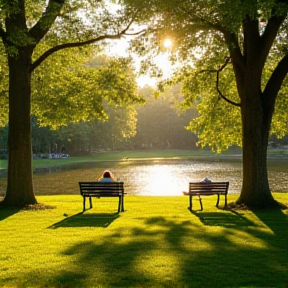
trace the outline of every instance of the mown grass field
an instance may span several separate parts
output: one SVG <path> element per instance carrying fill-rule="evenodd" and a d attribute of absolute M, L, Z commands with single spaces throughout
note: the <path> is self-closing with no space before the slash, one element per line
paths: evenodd
<path fill-rule="evenodd" d="M 0 210 L 0 287 L 151 287 L 288 287 L 288 210 L 265 211 L 232 211 L 215 208 L 216 196 L 203 198 L 204 210 L 191 212 L 187 209 L 188 205 L 188 197 L 184 196 L 165 197 L 127 196 L 125 200 L 125 213 L 116 214 L 117 204 L 116 199 L 94 199 L 94 208 L 82 213 L 82 199 L 80 195 L 58 195 L 54 196 L 37 196 L 38 201 L 52 207 L 46 210 Z M 273 193 L 276 200 L 288 205 L 288 194 Z M 199 203 L 196 198 L 193 202 L 194 209 L 199 209 Z M 229 195 L 228 202 L 234 201 L 238 195 Z"/>

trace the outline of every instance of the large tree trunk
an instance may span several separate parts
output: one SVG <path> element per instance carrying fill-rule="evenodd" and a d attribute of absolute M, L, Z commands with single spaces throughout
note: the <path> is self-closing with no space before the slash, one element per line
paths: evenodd
<path fill-rule="evenodd" d="M 31 104 L 31 72 L 29 71 L 31 62 L 31 49 L 28 48 L 18 49 L 19 53 L 16 57 L 8 56 L 9 74 L 9 124 L 8 147 L 8 151 L 9 155 L 8 164 L 7 192 L 2 205 L 9 206 L 15 206 L 22 207 L 29 204 L 36 204 L 37 202 L 33 191 L 32 168 L 31 130 L 30 110 Z"/>
<path fill-rule="evenodd" d="M 269 186 L 267 167 L 267 150 L 269 133 L 272 115 L 271 111 L 265 111 L 263 104 L 263 96 L 260 89 L 260 78 L 256 76 L 261 74 L 261 67 L 255 70 L 255 72 L 252 67 L 246 71 L 246 75 L 242 92 L 241 103 L 242 126 L 243 132 L 242 136 L 243 152 L 243 178 L 241 194 L 237 202 L 239 203 L 243 203 L 250 207 L 261 208 L 266 208 L 275 206 L 277 203 L 273 198 Z M 269 109 L 274 109 L 272 105 Z"/>

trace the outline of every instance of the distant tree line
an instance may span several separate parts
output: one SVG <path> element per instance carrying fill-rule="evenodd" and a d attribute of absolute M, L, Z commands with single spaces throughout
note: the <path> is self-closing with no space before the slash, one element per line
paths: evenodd
<path fill-rule="evenodd" d="M 34 157 L 47 157 L 50 153 L 76 155 L 89 155 L 103 151 L 111 150 L 154 149 L 196 149 L 197 136 L 185 128 L 189 123 L 189 121 L 198 115 L 195 109 L 182 110 L 178 109 L 178 104 L 181 100 L 178 91 L 166 92 L 156 99 L 150 87 L 145 87 L 140 90 L 141 95 L 146 101 L 145 105 L 141 105 L 123 108 L 110 107 L 107 104 L 106 109 L 109 119 L 105 122 L 98 120 L 86 122 L 71 123 L 65 126 L 61 126 L 55 130 L 48 127 L 40 127 L 36 117 L 32 115 L 32 146 Z M 0 130 L 0 159 L 7 159 L 7 145 L 8 125 Z M 274 136 L 270 137 L 270 145 L 272 148 L 288 146 L 288 134 L 284 138 L 279 139 Z"/>
<path fill-rule="evenodd" d="M 164 93 L 161 97 L 155 98 L 151 88 L 145 87 L 139 92 L 146 101 L 145 105 L 131 106 L 123 108 L 112 107 L 107 104 L 105 108 L 108 116 L 108 121 L 102 121 L 98 120 L 90 121 L 83 121 L 76 123 L 70 123 L 55 130 L 47 126 L 42 128 L 34 115 L 32 118 L 32 148 L 34 157 L 45 157 L 49 154 L 90 155 L 105 150 L 157 149 L 169 149 L 173 148 L 182 149 L 195 149 L 197 140 L 196 135 L 185 129 L 191 119 L 196 116 L 196 110 L 191 109 L 184 111 L 177 108 L 178 100 Z M 7 147 L 7 134 L 8 126 L 0 130 L 1 150 L 5 151 Z M 2 152 L 2 158 L 4 158 L 6 153 Z"/>
<path fill-rule="evenodd" d="M 54 153 L 58 154 L 81 155 L 90 155 L 101 151 L 114 150 L 167 149 L 196 149 L 197 136 L 185 128 L 191 119 L 196 117 L 197 113 L 195 109 L 190 109 L 185 111 L 177 109 L 177 100 L 168 95 L 157 98 L 154 97 L 151 88 L 145 87 L 140 92 L 147 102 L 144 105 L 122 109 L 123 108 L 106 107 L 109 118 L 106 122 L 98 120 L 86 122 L 71 123 L 65 126 L 62 126 L 55 130 L 48 127 L 40 127 L 36 117 L 32 115 L 32 147 L 34 157 L 48 157 L 48 154 Z M 0 130 L 0 159 L 7 159 L 7 147 L 8 125 Z M 288 145 L 288 134 L 284 138 L 280 139 L 274 136 L 270 136 L 270 147 L 275 148 L 283 147 Z"/>

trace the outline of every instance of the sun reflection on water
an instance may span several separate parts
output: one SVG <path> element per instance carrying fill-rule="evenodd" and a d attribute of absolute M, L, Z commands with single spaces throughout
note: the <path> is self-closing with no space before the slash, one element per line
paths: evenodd
<path fill-rule="evenodd" d="M 146 183 L 144 187 L 145 191 L 145 195 L 174 195 L 179 193 L 183 190 L 187 189 L 187 183 L 182 179 L 177 181 L 177 175 L 174 175 L 173 170 L 168 166 L 159 165 L 155 165 L 145 170 L 146 170 L 144 176 L 142 172 L 140 180 Z"/>
<path fill-rule="evenodd" d="M 208 176 L 208 167 L 199 167 L 196 162 L 194 165 L 186 163 L 179 164 L 179 163 L 172 164 L 152 163 L 149 165 L 134 165 L 126 167 L 120 171 L 114 172 L 119 174 L 122 173 L 122 177 L 119 177 L 124 181 L 130 193 L 128 194 L 154 196 L 169 196 L 182 195 L 182 191 L 187 191 L 189 181 L 199 181 Z"/>

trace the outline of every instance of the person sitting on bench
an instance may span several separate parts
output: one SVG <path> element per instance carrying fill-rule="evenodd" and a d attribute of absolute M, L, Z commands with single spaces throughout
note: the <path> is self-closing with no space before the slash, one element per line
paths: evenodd
<path fill-rule="evenodd" d="M 105 170 L 100 178 L 98 178 L 98 181 L 101 182 L 114 182 L 116 181 L 113 176 L 111 172 L 112 171 L 106 170 Z"/>

